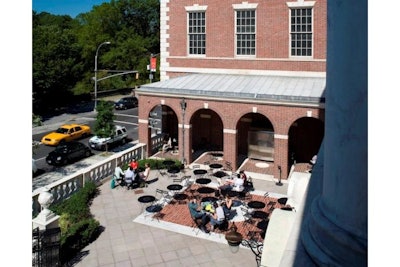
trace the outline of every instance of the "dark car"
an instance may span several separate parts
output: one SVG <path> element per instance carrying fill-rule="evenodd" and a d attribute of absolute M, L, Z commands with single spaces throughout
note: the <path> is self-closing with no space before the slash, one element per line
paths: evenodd
<path fill-rule="evenodd" d="M 119 110 L 125 109 L 134 108 L 138 106 L 138 99 L 135 97 L 124 97 L 122 98 L 116 102 L 115 103 L 115 109 L 121 109 Z"/>
<path fill-rule="evenodd" d="M 46 158 L 46 162 L 50 165 L 65 165 L 67 164 L 83 158 L 88 157 L 92 154 L 91 149 L 87 146 L 79 142 L 73 141 L 69 142 L 58 145 L 52 152 L 50 152 Z"/>

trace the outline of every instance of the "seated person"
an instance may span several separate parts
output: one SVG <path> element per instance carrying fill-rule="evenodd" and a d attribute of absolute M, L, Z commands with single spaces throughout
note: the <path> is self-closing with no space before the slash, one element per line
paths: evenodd
<path fill-rule="evenodd" d="M 145 169 L 144 171 L 139 173 L 139 177 L 141 180 L 146 181 L 148 178 L 150 173 L 151 167 L 150 169 L 150 165 L 147 161 L 147 163 L 145 163 Z"/>
<path fill-rule="evenodd" d="M 168 150 L 172 148 L 172 142 L 170 137 L 167 142 L 164 142 L 162 149 L 163 153 L 167 152 Z"/>
<path fill-rule="evenodd" d="M 121 167 L 122 165 L 121 161 L 116 167 L 114 173 L 113 178 L 120 184 L 121 184 L 123 177 L 124 179 L 125 174 Z"/>
<path fill-rule="evenodd" d="M 138 174 L 139 182 L 141 183 L 145 183 L 147 180 L 149 176 L 151 168 L 150 169 L 150 165 L 147 161 L 147 163 L 145 163 L 145 170 L 143 172 L 139 172 Z M 144 185 L 147 186 L 147 184 Z"/>
<path fill-rule="evenodd" d="M 128 171 L 127 169 L 125 173 L 125 177 L 124 179 L 128 189 L 130 189 L 131 188 L 135 178 L 135 172 L 131 165 L 128 169 Z"/>
<path fill-rule="evenodd" d="M 212 215 L 210 219 L 211 229 L 211 231 L 214 231 L 215 225 L 220 225 L 224 222 L 225 218 L 224 210 L 223 209 L 221 205 L 221 202 L 217 201 L 219 202 L 214 202 L 214 208 L 215 212 Z"/>
<path fill-rule="evenodd" d="M 237 192 L 243 191 L 244 180 L 240 176 L 233 179 L 227 179 L 223 185 L 219 187 L 220 192 L 221 194 L 221 190 L 229 190 L 239 191 Z"/>
<path fill-rule="evenodd" d="M 230 216 L 231 208 L 233 204 L 233 201 L 229 195 L 226 195 L 225 199 L 222 206 L 226 217 L 229 217 Z"/>
<path fill-rule="evenodd" d="M 201 219 L 201 223 L 199 227 L 203 232 L 208 233 L 209 231 L 207 230 L 205 225 L 207 224 L 207 214 L 199 210 L 200 207 L 199 206 L 197 203 L 197 202 L 196 198 L 192 197 L 189 201 L 188 206 L 191 216 L 193 220 Z"/>
<path fill-rule="evenodd" d="M 242 169 L 239 173 L 240 177 L 243 179 L 244 183 L 244 185 L 247 185 L 247 176 L 243 170 Z"/>
<path fill-rule="evenodd" d="M 132 169 L 136 170 L 138 167 L 138 163 L 134 157 L 131 163 L 130 162 L 130 167 L 132 167 Z"/>

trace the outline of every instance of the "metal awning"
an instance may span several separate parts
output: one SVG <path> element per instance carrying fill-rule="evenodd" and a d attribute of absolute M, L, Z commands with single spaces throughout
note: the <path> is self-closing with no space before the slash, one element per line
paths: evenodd
<path fill-rule="evenodd" d="M 281 76 L 241 75 L 211 74 L 190 74 L 163 81 L 143 85 L 136 90 L 138 93 L 175 95 L 180 97 L 188 96 L 192 96 L 224 99 L 225 98 L 231 98 L 247 100 L 272 101 L 281 101 L 297 103 L 325 103 L 325 97 L 326 77 L 305 77 Z"/>

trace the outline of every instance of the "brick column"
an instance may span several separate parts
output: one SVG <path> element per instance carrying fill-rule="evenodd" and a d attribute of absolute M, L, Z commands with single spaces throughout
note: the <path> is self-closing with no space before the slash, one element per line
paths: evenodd
<path fill-rule="evenodd" d="M 237 161 L 238 155 L 237 134 L 237 130 L 227 129 L 223 129 L 224 135 L 224 152 L 223 150 L 224 156 L 224 161 L 228 161 L 232 163 L 233 172 L 234 171 L 238 168 Z"/>
<path fill-rule="evenodd" d="M 275 134 L 274 137 L 274 178 L 279 179 L 280 173 L 278 167 L 279 166 L 281 167 L 281 171 L 282 179 L 287 179 L 288 177 L 289 172 L 288 163 L 288 137 L 287 135 L 283 135 Z"/>

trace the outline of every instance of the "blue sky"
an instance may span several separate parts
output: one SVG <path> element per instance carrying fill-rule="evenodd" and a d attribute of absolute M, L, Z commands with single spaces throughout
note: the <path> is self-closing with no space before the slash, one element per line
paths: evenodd
<path fill-rule="evenodd" d="M 42 12 L 47 12 L 54 15 L 70 15 L 73 19 L 80 13 L 88 12 L 92 9 L 94 5 L 99 5 L 106 2 L 110 2 L 110 0 L 32 0 L 32 10 L 33 10 L 39 13 Z"/>

